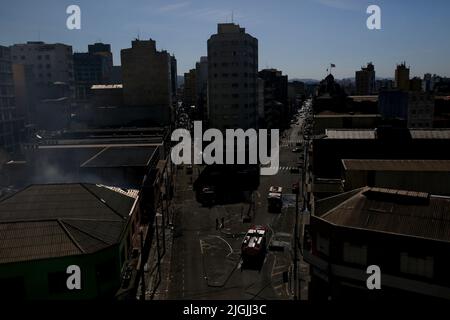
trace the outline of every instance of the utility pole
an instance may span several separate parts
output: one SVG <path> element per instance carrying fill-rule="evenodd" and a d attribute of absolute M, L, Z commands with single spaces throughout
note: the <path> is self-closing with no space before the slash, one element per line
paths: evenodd
<path fill-rule="evenodd" d="M 299 189 L 300 185 L 300 181 L 294 186 L 293 190 L 295 194 L 296 199 L 295 204 L 296 202 L 295 211 L 295 216 L 294 237 L 294 272 L 294 300 L 298 300 L 298 240 L 298 228 L 299 200 L 299 195 L 300 191 Z"/>

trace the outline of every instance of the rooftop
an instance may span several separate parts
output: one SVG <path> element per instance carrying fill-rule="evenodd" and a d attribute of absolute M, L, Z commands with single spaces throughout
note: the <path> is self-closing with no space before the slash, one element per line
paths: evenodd
<path fill-rule="evenodd" d="M 10 196 L 0 200 L 0 263 L 6 263 L 90 253 L 103 249 L 118 242 L 127 223 L 137 198 L 136 193 L 131 190 L 123 190 L 119 191 L 109 187 L 91 184 L 54 184 L 52 185 L 32 185 Z"/>
<path fill-rule="evenodd" d="M 318 201 L 319 205 L 328 209 L 318 213 L 320 218 L 333 224 L 346 227 L 417 237 L 450 242 L 450 197 L 435 196 L 426 193 L 387 189 L 366 187 L 347 193 Z M 326 205 L 329 200 L 333 203 L 332 207 Z"/>
<path fill-rule="evenodd" d="M 127 146 L 116 146 L 112 147 L 106 147 L 82 164 L 81 167 L 144 167 L 150 165 L 157 147 Z"/>
<path fill-rule="evenodd" d="M 98 85 L 92 85 L 91 90 L 97 90 L 114 89 L 122 89 L 123 87 L 123 85 L 121 84 L 109 84 L 105 85 L 101 84 L 96 84 Z"/>
<path fill-rule="evenodd" d="M 342 163 L 345 170 L 353 170 L 357 171 L 361 170 L 394 171 L 418 171 L 425 172 L 423 171 L 434 172 L 450 172 L 450 160 L 398 160 L 384 159 L 380 160 L 376 159 L 343 159 Z"/>
<path fill-rule="evenodd" d="M 327 129 L 325 139 L 361 139 L 374 140 L 376 135 L 376 129 Z M 450 129 L 410 129 L 409 131 L 412 139 L 450 139 Z"/>

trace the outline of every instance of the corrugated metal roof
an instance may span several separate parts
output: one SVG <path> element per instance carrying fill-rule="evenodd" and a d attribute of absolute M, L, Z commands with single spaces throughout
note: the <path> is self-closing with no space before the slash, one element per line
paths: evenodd
<path fill-rule="evenodd" d="M 47 258 L 86 253 L 97 251 L 118 242 L 127 223 L 130 212 L 137 199 L 102 186 L 89 184 L 58 184 L 56 185 L 34 185 L 0 201 L 0 263 Z"/>
<path fill-rule="evenodd" d="M 11 262 L 63 256 L 79 254 L 82 252 L 73 242 L 57 221 L 39 221 L 41 222 L 0 223 L 0 263 L 7 263 Z"/>
<path fill-rule="evenodd" d="M 111 146 L 102 150 L 93 157 L 81 165 L 81 167 L 111 167 L 134 166 L 147 166 L 151 161 L 157 147 L 152 146 L 150 147 L 115 147 Z"/>
<path fill-rule="evenodd" d="M 343 159 L 342 161 L 343 165 L 346 170 L 365 170 L 369 171 L 373 170 L 380 171 L 420 171 L 443 172 L 450 172 L 450 160 L 398 160 L 384 159 L 380 160 L 374 159 Z"/>
<path fill-rule="evenodd" d="M 334 224 L 349 227 L 406 235 L 446 241 L 450 241 L 450 197 L 429 196 L 429 194 L 396 190 L 377 188 L 363 188 L 355 195 L 349 199 L 341 203 L 320 217 Z"/>
<path fill-rule="evenodd" d="M 359 130 L 347 129 L 349 130 L 341 129 L 337 130 L 331 129 L 327 129 L 325 135 L 326 133 L 326 139 L 375 139 L 375 131 L 373 130 Z"/>
<path fill-rule="evenodd" d="M 371 129 L 364 130 L 356 129 L 326 129 L 326 139 L 375 139 L 375 130 Z M 409 130 L 412 139 L 450 139 L 450 129 L 413 129 Z"/>

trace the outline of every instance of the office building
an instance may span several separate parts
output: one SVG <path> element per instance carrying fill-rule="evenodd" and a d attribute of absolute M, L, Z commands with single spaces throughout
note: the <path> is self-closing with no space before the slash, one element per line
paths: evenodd
<path fill-rule="evenodd" d="M 196 114 L 194 118 L 206 122 L 207 120 L 207 104 L 208 70 L 208 58 L 204 56 L 199 59 L 201 60 L 196 63 L 196 89 L 197 95 Z"/>
<path fill-rule="evenodd" d="M 185 107 L 189 108 L 194 107 L 196 106 L 197 98 L 197 93 L 196 89 L 197 89 L 196 83 L 197 85 L 196 78 L 196 69 L 192 69 L 188 71 L 190 72 L 184 73 L 184 86 L 183 103 Z"/>
<path fill-rule="evenodd" d="M 151 39 L 149 40 L 133 40 L 131 48 L 121 50 L 122 73 L 124 101 L 125 106 L 140 107 L 150 108 L 152 110 L 153 120 L 155 124 L 166 125 L 170 123 L 172 103 L 172 64 L 175 62 L 168 52 L 164 51 L 157 51 L 155 41 Z"/>
<path fill-rule="evenodd" d="M 13 152 L 19 150 L 19 123 L 15 106 L 15 95 L 11 59 L 11 53 L 9 47 L 0 46 L 0 148 L 8 152 Z"/>
<path fill-rule="evenodd" d="M 74 53 L 73 57 L 74 63 L 75 89 L 75 93 L 77 100 L 85 100 L 91 97 L 91 92 L 90 90 L 93 85 L 110 83 L 112 74 L 113 63 L 111 49 L 109 44 L 98 43 L 88 46 L 88 53 Z"/>
<path fill-rule="evenodd" d="M 263 69 L 258 74 L 259 78 L 264 81 L 264 121 L 263 126 L 269 129 L 273 129 L 275 128 L 280 129 L 288 127 L 290 115 L 288 101 L 288 78 L 286 75 L 282 75 L 282 71 L 274 69 Z"/>
<path fill-rule="evenodd" d="M 208 100 L 209 126 L 215 128 L 222 130 L 229 128 L 240 128 L 244 129 L 253 128 L 257 128 L 258 112 L 257 83 L 258 61 L 258 40 L 245 32 L 245 29 L 234 23 L 218 24 L 218 30 L 217 34 L 212 35 L 208 41 Z"/>
<path fill-rule="evenodd" d="M 404 121 L 408 128 L 433 128 L 434 102 L 434 96 L 429 93 L 418 91 L 385 90 L 380 93 L 378 103 L 379 112 L 385 120 L 394 119 Z"/>
<path fill-rule="evenodd" d="M 48 44 L 39 41 L 37 42 L 28 42 L 25 44 L 16 44 L 11 47 L 12 63 L 31 66 L 34 77 L 34 85 L 36 89 L 37 99 L 47 99 L 52 97 L 53 92 L 52 86 L 56 83 L 63 83 L 67 85 L 69 89 L 69 98 L 74 97 L 74 77 L 72 47 L 68 45 L 58 43 L 52 44 Z"/>
<path fill-rule="evenodd" d="M 375 94 L 376 89 L 375 74 L 375 69 L 373 63 L 368 63 L 366 67 L 362 67 L 360 71 L 356 71 L 355 75 L 356 87 L 356 95 L 371 95 Z"/>
<path fill-rule="evenodd" d="M 409 90 L 410 72 L 410 68 L 406 67 L 406 63 L 404 61 L 402 64 L 398 65 L 395 71 L 395 84 L 396 88 L 404 91 L 408 91 Z"/>

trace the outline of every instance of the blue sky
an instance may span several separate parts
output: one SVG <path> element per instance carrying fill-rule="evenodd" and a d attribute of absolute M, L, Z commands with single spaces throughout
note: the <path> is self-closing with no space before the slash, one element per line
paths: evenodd
<path fill-rule="evenodd" d="M 112 44 L 115 64 L 120 64 L 120 49 L 129 47 L 132 39 L 139 35 L 141 39 L 154 38 L 159 49 L 165 49 L 177 56 L 179 75 L 193 67 L 199 57 L 206 54 L 206 40 L 216 31 L 218 22 L 231 22 L 231 11 L 235 11 L 233 19 L 259 40 L 259 68 L 272 67 L 280 69 L 291 77 L 323 79 L 328 63 L 336 63 L 334 73 L 338 78 L 354 76 L 354 72 L 370 60 L 375 64 L 377 76 L 394 77 L 395 64 L 405 60 L 411 67 L 411 74 L 422 76 L 427 72 L 450 76 L 450 1 L 446 0 L 295 0 L 127 0 L 40 0 L 36 1 L 14 0 L 0 0 L 2 11 L 0 15 L 0 44 L 7 45 L 38 39 L 48 42 L 60 42 L 72 45 L 75 51 L 86 51 L 89 43 L 100 41 Z M 82 12 L 82 30 L 67 30 L 66 25 L 66 7 L 71 4 L 79 5 Z M 368 30 L 366 26 L 368 4 L 375 4 L 381 7 L 382 30 Z"/>

